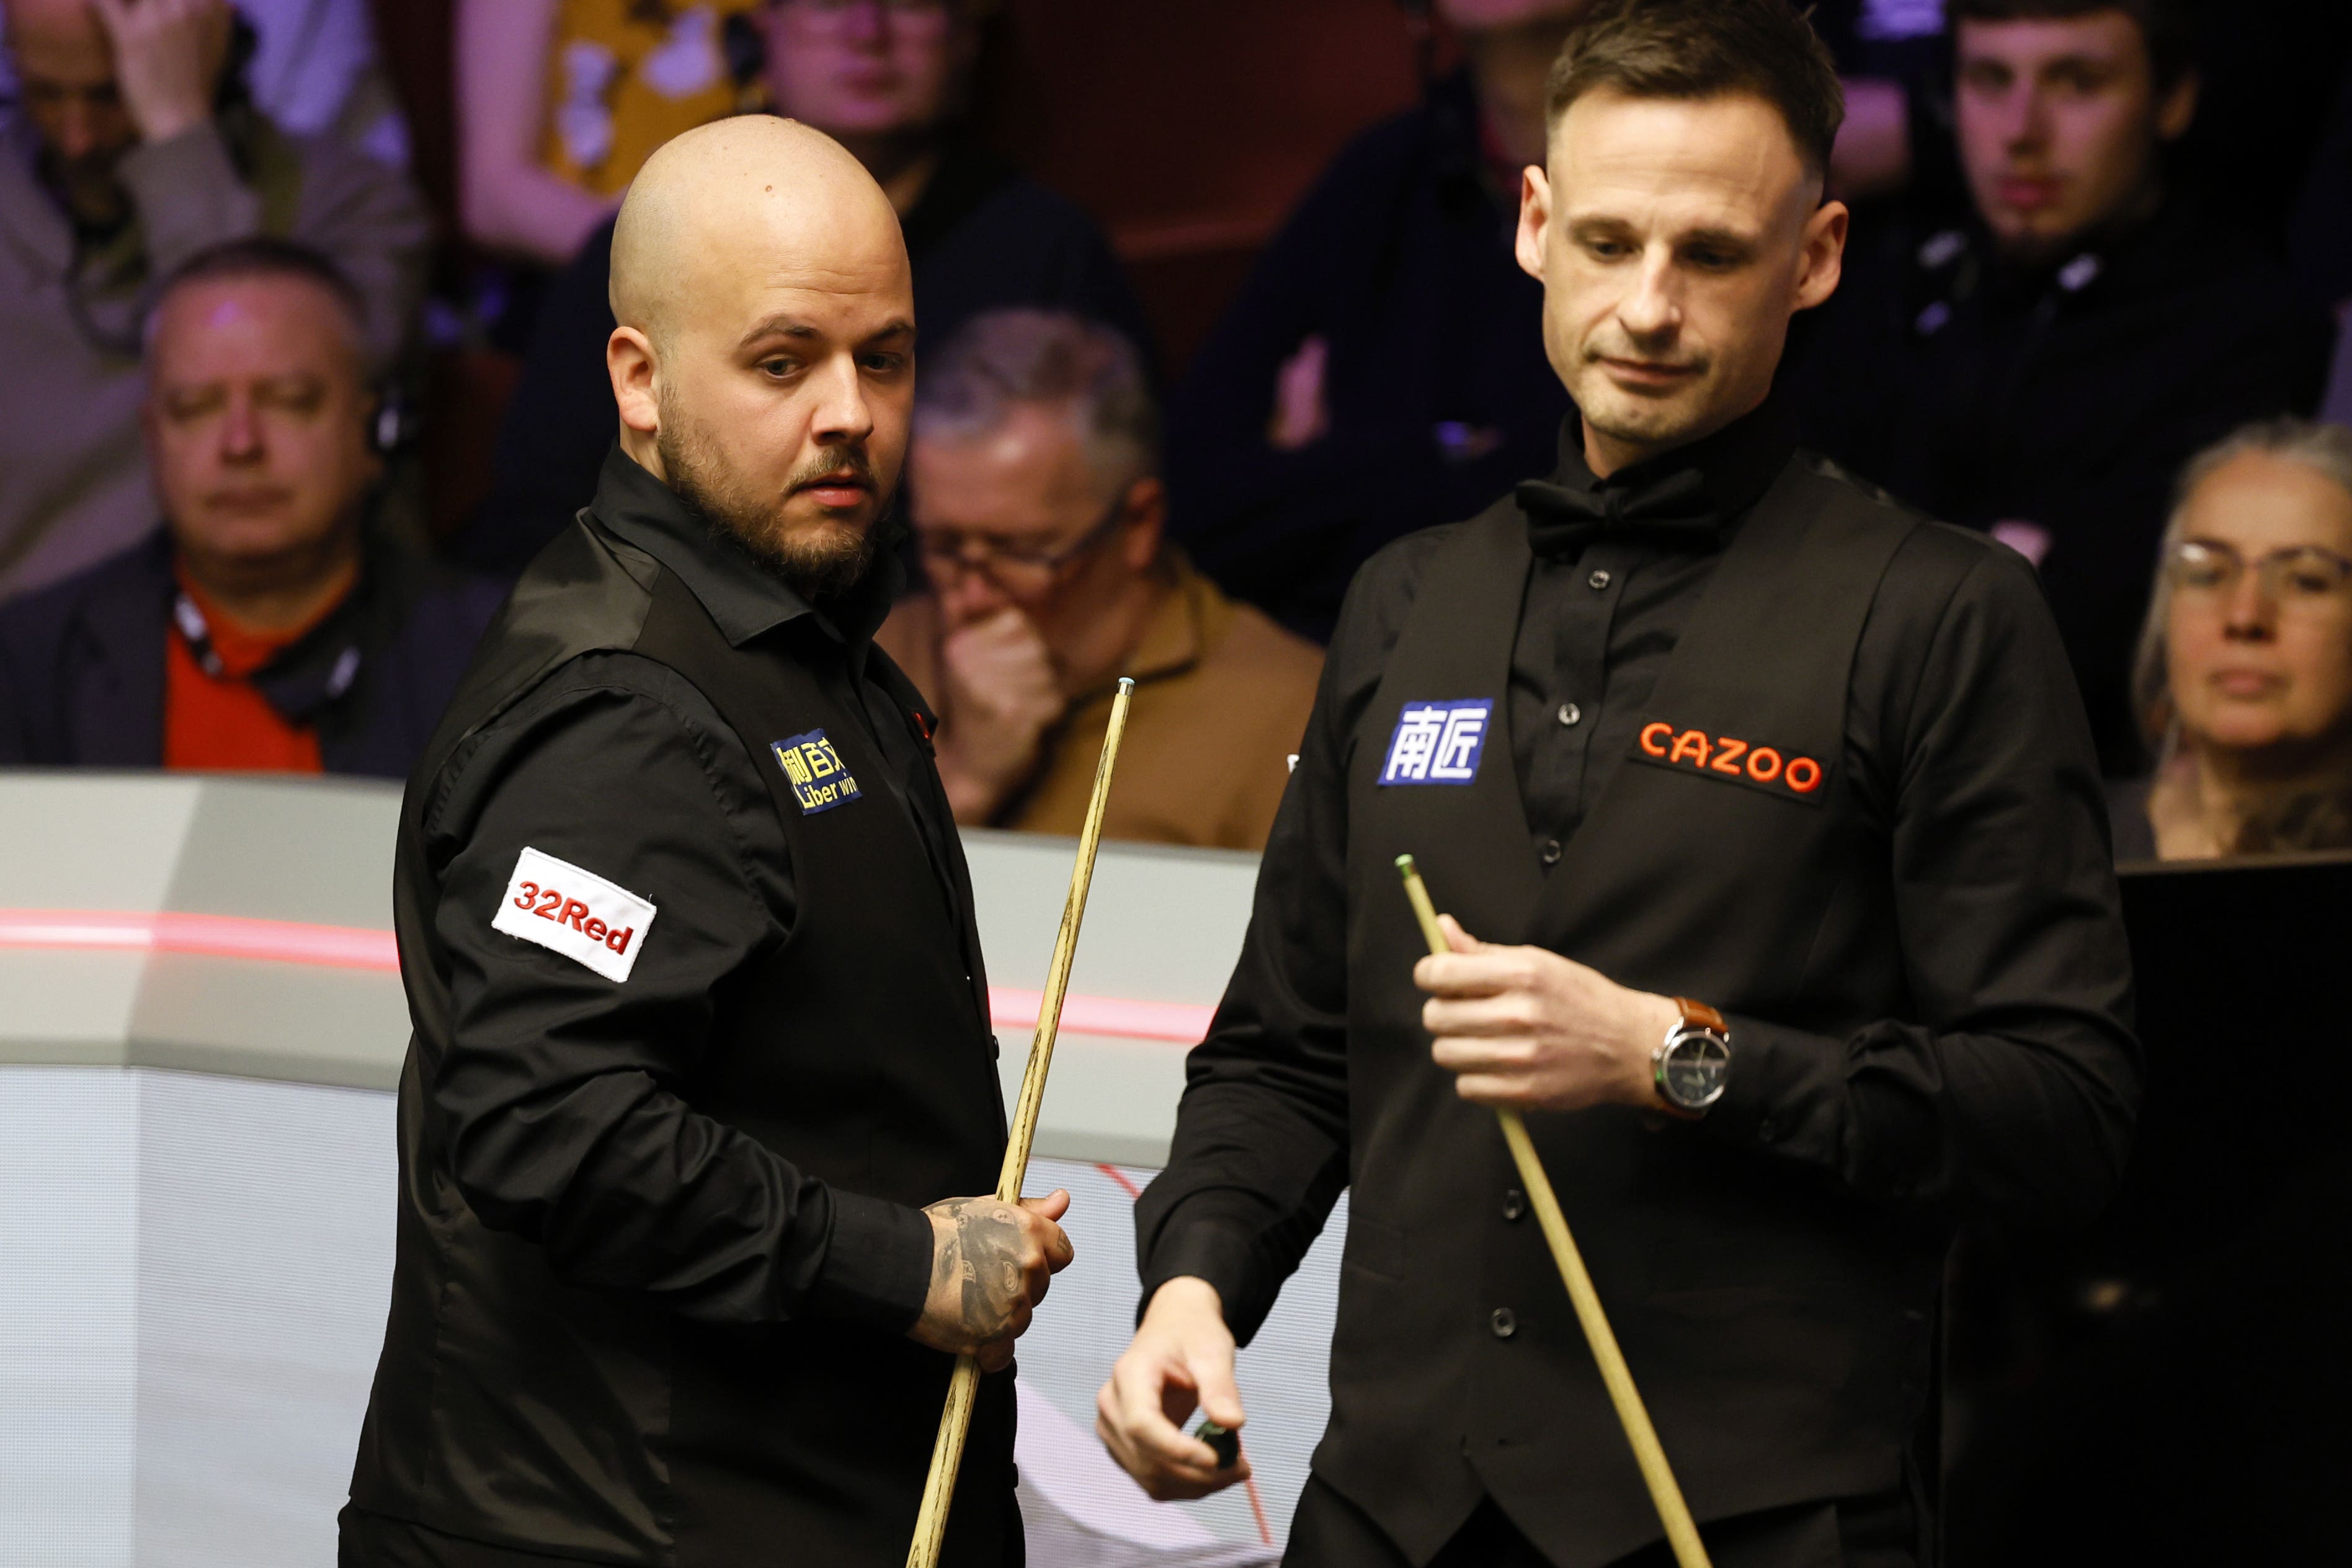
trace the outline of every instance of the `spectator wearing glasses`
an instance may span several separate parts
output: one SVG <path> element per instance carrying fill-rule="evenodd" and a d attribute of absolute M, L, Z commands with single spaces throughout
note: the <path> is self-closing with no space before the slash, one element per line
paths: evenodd
<path fill-rule="evenodd" d="M 0 120 L 0 340 L 12 373 L 0 384 L 0 596 L 52 584 L 129 546 L 152 528 L 155 515 L 141 436 L 141 332 L 157 282 L 209 247 L 260 235 L 294 240 L 331 257 L 358 293 L 370 354 L 387 364 L 404 340 L 423 284 L 430 220 L 401 171 L 333 136 L 301 137 L 282 131 L 254 105 L 242 68 L 251 43 L 223 0 L 7 0 L 5 37 L 21 98 Z"/>
<path fill-rule="evenodd" d="M 913 270 L 917 321 L 924 342 L 940 342 L 980 310 L 1021 304 L 1067 309 L 1116 323 L 1139 343 L 1146 342 L 1142 310 L 1106 239 L 1089 216 L 971 142 L 961 128 L 978 44 L 982 0 L 775 0 L 746 15 L 757 25 L 737 34 L 759 58 L 759 80 L 772 110 L 834 137 L 868 169 L 898 212 Z M 615 326 L 608 300 L 612 224 L 596 229 L 550 290 L 493 457 L 493 494 L 454 548 L 480 569 L 515 574 L 591 500 L 618 419 L 604 367 L 605 345 Z"/>
<path fill-rule="evenodd" d="M 2276 264 L 2243 236 L 2242 204 L 2196 195 L 2177 174 L 2173 150 L 2196 120 L 2200 84 L 2186 0 L 1952 0 L 1957 126 L 1971 210 L 1958 220 L 1924 209 L 1850 247 L 1844 280 L 1790 383 L 1806 443 L 1922 510 L 2001 537 L 2038 564 L 2111 776 L 2143 767 L 2128 689 L 2132 646 L 2173 478 L 2193 454 L 2251 420 L 2311 411 L 2321 390 L 2331 331 Z"/>
<path fill-rule="evenodd" d="M 1163 540 L 1158 416 L 1136 350 L 1113 330 L 1066 313 L 1011 309 L 980 315 L 919 375 L 910 459 L 912 517 L 929 592 L 901 602 L 877 637 L 938 707 L 937 763 L 959 823 L 1068 834 L 1078 832 L 1118 677 L 1136 677 L 1135 714 L 1104 829 L 1113 838 L 1262 849 L 1314 696 L 1320 654 L 1253 609 L 1229 601 Z"/>
<path fill-rule="evenodd" d="M 2168 530 L 2152 605 L 2140 641 L 2135 688 L 2148 738 L 2159 759 L 2153 776 L 2113 792 L 2118 859 L 2177 859 L 2352 847 L 2352 433 L 2333 426 L 2279 419 L 2248 426 L 2199 456 L 2187 469 Z"/>

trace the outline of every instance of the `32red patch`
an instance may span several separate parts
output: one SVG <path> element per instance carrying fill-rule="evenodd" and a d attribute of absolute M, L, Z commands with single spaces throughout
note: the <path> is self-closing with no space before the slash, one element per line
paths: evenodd
<path fill-rule="evenodd" d="M 1780 750 L 1727 735 L 1712 735 L 1696 729 L 1679 729 L 1665 721 L 1651 721 L 1641 730 L 1637 738 L 1640 750 L 1649 759 L 1672 766 L 1684 766 L 1801 797 L 1812 796 L 1824 780 L 1824 769 L 1819 762 L 1806 755 L 1785 756 Z"/>

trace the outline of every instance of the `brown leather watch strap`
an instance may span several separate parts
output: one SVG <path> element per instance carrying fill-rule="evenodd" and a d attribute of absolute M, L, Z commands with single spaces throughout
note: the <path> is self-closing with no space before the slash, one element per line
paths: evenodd
<path fill-rule="evenodd" d="M 1727 1036 L 1727 1026 L 1722 1015 L 1713 1007 L 1690 998 L 1677 996 L 1673 998 L 1682 1016 L 1683 1023 L 1686 1027 L 1706 1029 Z"/>

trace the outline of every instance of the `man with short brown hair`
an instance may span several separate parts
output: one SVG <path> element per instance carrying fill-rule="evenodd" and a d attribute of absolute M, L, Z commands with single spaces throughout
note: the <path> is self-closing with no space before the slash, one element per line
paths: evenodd
<path fill-rule="evenodd" d="M 1557 70 L 1547 163 L 1525 170 L 1517 256 L 1545 287 L 1545 348 L 1579 412 L 1561 429 L 1559 468 L 1469 521 L 1411 535 L 1370 562 L 1350 588 L 1294 779 L 1268 845 L 1244 954 L 1207 1039 L 1192 1053 L 1170 1163 L 1137 1206 L 1145 1316 L 1098 1401 L 1106 1443 L 1155 1496 L 1202 1496 L 1247 1475 L 1180 1428 L 1196 1406 L 1228 1428 L 1244 1418 L 1233 1361 L 1346 1187 L 1352 1194 L 1331 1366 L 1332 1415 L 1293 1526 L 1286 1562 L 1310 1568 L 1577 1568 L 1665 1563 L 1659 1523 L 1489 1109 L 1521 1110 L 1718 1568 L 1911 1565 L 1926 1535 L 1924 1434 L 1943 1257 L 1961 1209 L 2063 1222 L 2095 1212 L 2117 1182 L 2138 1098 L 2127 963 L 2092 748 L 2031 573 L 1998 546 L 1905 512 L 1792 445 L 1770 391 L 1790 320 L 1836 288 L 1847 214 L 1822 190 L 1839 102 L 1829 58 L 1789 0 L 1633 0 L 1609 5 L 1570 38 Z M 1429 955 L 1395 877 L 1406 851 L 1426 870 L 1453 951 Z"/>

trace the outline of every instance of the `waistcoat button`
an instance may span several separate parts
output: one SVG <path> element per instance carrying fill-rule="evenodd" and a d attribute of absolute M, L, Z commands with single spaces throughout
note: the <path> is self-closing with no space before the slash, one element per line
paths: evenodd
<path fill-rule="evenodd" d="M 1507 1340 L 1515 1334 L 1517 1326 L 1515 1314 L 1508 1308 L 1498 1308 L 1491 1313 L 1490 1323 L 1491 1331 L 1496 1339 Z"/>
<path fill-rule="evenodd" d="M 1588 578 L 1588 585 L 1595 591 L 1606 590 L 1612 580 L 1612 575 L 1606 569 L 1595 569 Z"/>
<path fill-rule="evenodd" d="M 1562 856 L 1563 847 L 1559 840 L 1555 838 L 1545 841 L 1540 852 L 1540 859 L 1544 865 L 1550 866 L 1559 862 Z"/>
<path fill-rule="evenodd" d="M 1524 1194 L 1520 1190 L 1514 1188 L 1506 1191 L 1501 1208 L 1502 1217 L 1508 1222 L 1516 1222 L 1527 1213 L 1527 1205 Z"/>
<path fill-rule="evenodd" d="M 1563 726 L 1572 727 L 1580 721 L 1581 715 L 1580 707 L 1573 702 L 1562 702 L 1557 712 L 1558 721 Z"/>

